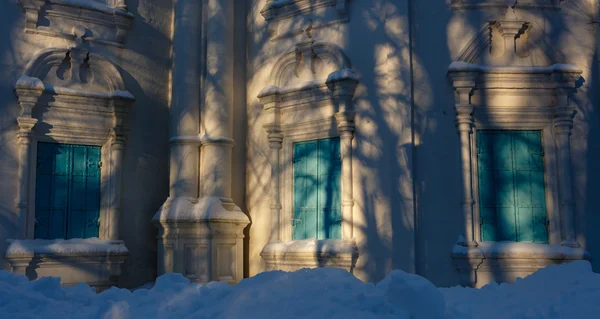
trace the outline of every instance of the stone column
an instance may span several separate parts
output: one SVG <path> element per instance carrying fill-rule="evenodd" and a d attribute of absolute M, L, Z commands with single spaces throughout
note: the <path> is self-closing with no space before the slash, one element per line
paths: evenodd
<path fill-rule="evenodd" d="M 207 20 L 204 25 L 206 29 L 206 72 L 203 84 L 204 92 L 204 100 L 201 112 L 202 150 L 200 177 L 200 197 L 219 197 L 224 203 L 233 203 L 231 199 L 231 174 L 233 138 L 233 93 L 234 23 L 234 2 L 229 0 L 207 0 L 205 16 Z"/>
<path fill-rule="evenodd" d="M 283 136 L 278 128 L 271 127 L 273 128 L 267 129 L 270 151 L 269 159 L 271 164 L 271 203 L 270 207 L 271 211 L 271 218 L 272 230 L 269 242 L 280 241 L 282 240 L 280 233 L 280 217 L 282 207 L 281 203 L 280 188 L 281 179 L 280 172 L 280 153 L 282 148 Z"/>
<path fill-rule="evenodd" d="M 473 112 L 473 107 L 470 103 L 470 96 L 473 90 L 473 87 L 459 87 L 454 89 L 456 90 L 456 125 L 460 136 L 461 152 L 461 164 L 462 168 L 461 172 L 462 182 L 462 204 L 463 215 L 465 219 L 465 239 L 462 245 L 469 247 L 476 247 L 478 244 L 475 235 L 475 229 L 473 208 L 474 204 L 472 184 L 472 164 L 471 159 L 472 153 L 471 136 L 474 125 Z"/>
<path fill-rule="evenodd" d="M 336 114 L 336 117 L 338 125 L 338 130 L 340 134 L 340 151 L 342 162 L 342 218 L 343 222 L 342 227 L 342 239 L 346 239 L 349 240 L 353 238 L 353 208 L 354 204 L 353 195 L 352 162 L 353 158 L 352 149 L 352 141 L 354 137 L 355 126 L 354 122 L 355 112 L 341 112 Z"/>
<path fill-rule="evenodd" d="M 283 141 L 284 137 L 281 131 L 280 125 L 281 117 L 281 112 L 279 107 L 280 97 L 278 93 L 278 88 L 274 86 L 268 86 L 259 93 L 258 97 L 264 108 L 264 112 L 267 124 L 263 126 L 267 132 L 268 136 L 270 150 L 269 159 L 271 167 L 271 187 L 270 191 L 271 199 L 270 211 L 271 225 L 271 233 L 269 238 L 269 242 L 276 242 L 283 241 L 281 234 L 281 211 L 282 207 L 281 202 L 281 166 L 280 159 Z"/>
<path fill-rule="evenodd" d="M 328 77 L 327 84 L 332 93 L 337 106 L 338 111 L 335 115 L 340 136 L 340 152 L 342 163 L 342 221 L 342 239 L 347 240 L 353 239 L 353 208 L 354 204 L 353 193 L 352 163 L 353 159 L 352 148 L 352 141 L 354 137 L 355 125 L 354 121 L 355 115 L 352 101 L 356 87 L 358 83 L 358 79 L 354 72 L 348 69 L 344 69 L 333 73 Z"/>
<path fill-rule="evenodd" d="M 38 121 L 37 119 L 29 117 L 19 117 L 17 120 L 19 125 L 18 140 L 18 160 L 19 164 L 18 181 L 19 189 L 16 200 L 16 204 L 19 212 L 18 221 L 18 226 L 16 237 L 19 239 L 25 239 L 33 236 L 29 226 L 32 224 L 28 217 L 29 201 L 30 156 L 31 150 L 31 145 L 32 129 Z"/>
<path fill-rule="evenodd" d="M 110 214 L 107 219 L 108 223 L 108 227 L 106 230 L 105 239 L 119 239 L 119 229 L 121 210 L 121 195 L 122 171 L 123 153 L 125 141 L 124 136 L 114 133 L 110 141 L 110 182 L 112 185 L 112 190 L 110 206 Z"/>
<path fill-rule="evenodd" d="M 200 62 L 201 58 L 202 1 L 184 0 L 176 0 L 174 6 L 173 56 L 172 61 L 173 66 L 172 73 L 172 98 L 170 108 L 170 128 L 171 132 L 170 145 L 170 200 L 176 200 L 180 198 L 198 198 L 198 190 L 199 140 L 198 141 L 199 123 L 201 68 Z"/>
<path fill-rule="evenodd" d="M 110 162 L 109 183 L 111 187 L 109 214 L 106 219 L 107 221 L 107 226 L 104 230 L 104 239 L 110 239 L 117 240 L 120 236 L 119 229 L 121 212 L 122 208 L 121 200 L 124 150 L 126 142 L 124 120 L 131 104 L 134 100 L 129 98 L 117 97 L 112 101 L 113 105 L 113 119 L 111 136 L 109 141 L 110 147 Z"/>
<path fill-rule="evenodd" d="M 571 129 L 573 125 L 574 108 L 568 106 L 565 100 L 563 106 L 557 107 L 553 123 L 555 128 L 556 142 L 558 150 L 558 168 L 559 190 L 559 204 L 563 225 L 563 233 L 561 245 L 572 247 L 580 247 L 576 238 L 574 210 L 572 183 L 571 161 L 570 142 Z M 559 93 L 559 101 L 562 100 Z"/>
<path fill-rule="evenodd" d="M 15 237 L 19 239 L 33 238 L 34 220 L 30 220 L 29 211 L 30 168 L 31 146 L 33 132 L 32 131 L 38 120 L 32 117 L 32 112 L 44 90 L 44 85 L 39 79 L 23 76 L 16 82 L 16 92 L 20 105 L 22 109 L 21 114 L 17 119 L 19 130 L 17 134 L 18 154 L 18 192 L 16 198 L 16 206 L 18 210 L 18 214 L 17 227 Z"/>
<path fill-rule="evenodd" d="M 175 9 L 173 89 L 173 97 L 171 109 L 171 126 L 173 131 L 171 141 L 171 196 L 152 219 L 159 229 L 158 242 L 158 274 L 171 270 L 182 273 L 193 282 L 222 281 L 237 282 L 243 278 L 243 230 L 249 223 L 249 219 L 231 199 L 233 128 L 233 75 L 234 43 L 233 0 L 176 0 Z M 199 62 L 205 51 L 205 59 Z M 203 101 L 199 101 L 202 92 Z"/>

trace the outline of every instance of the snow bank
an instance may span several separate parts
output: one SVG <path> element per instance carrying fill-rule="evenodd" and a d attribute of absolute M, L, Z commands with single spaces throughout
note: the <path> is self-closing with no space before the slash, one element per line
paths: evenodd
<path fill-rule="evenodd" d="M 531 275 L 512 284 L 490 284 L 478 289 L 457 287 L 445 289 L 440 289 L 446 300 L 447 312 L 455 318 L 482 318 L 493 319 L 526 318 L 530 319 L 555 318 L 598 318 L 600 313 L 600 274 L 592 272 L 591 264 L 587 261 L 576 261 L 571 263 L 552 266 L 542 269 Z"/>
<path fill-rule="evenodd" d="M 49 254 L 70 255 L 102 253 L 109 254 L 124 254 L 129 252 L 125 246 L 123 241 L 119 240 L 101 240 L 97 238 L 89 238 L 87 239 L 74 239 L 64 240 L 60 239 L 52 240 L 43 240 L 39 239 L 31 240 L 23 240 L 7 239 L 9 245 L 6 252 L 6 256 L 27 256 L 35 254 Z"/>
<path fill-rule="evenodd" d="M 377 285 L 362 282 L 342 269 L 317 269 L 292 272 L 267 272 L 242 281 L 233 287 L 225 283 L 212 283 L 205 285 L 195 285 L 179 274 L 162 275 L 150 289 L 129 290 L 113 288 L 96 295 L 89 286 L 83 284 L 73 287 L 61 287 L 58 278 L 43 278 L 29 283 L 25 277 L 0 271 L 0 313 L 6 318 L 223 318 L 409 318 L 596 318 L 600 310 L 600 275 L 592 273 L 590 263 L 582 261 L 566 265 L 550 267 L 511 285 L 488 285 L 480 290 L 461 288 L 439 289 L 422 277 L 397 271 L 391 273 Z"/>

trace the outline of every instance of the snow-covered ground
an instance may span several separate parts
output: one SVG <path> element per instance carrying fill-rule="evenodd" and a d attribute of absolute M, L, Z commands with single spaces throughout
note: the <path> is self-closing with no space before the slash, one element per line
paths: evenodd
<path fill-rule="evenodd" d="M 513 284 L 489 285 L 481 289 L 453 288 L 437 288 L 424 278 L 399 271 L 392 272 L 378 284 L 365 284 L 343 270 L 331 269 L 301 270 L 293 273 L 277 272 L 262 273 L 231 287 L 223 282 L 196 286 L 179 274 L 162 275 L 151 289 L 130 290 L 113 288 L 96 295 L 89 286 L 83 284 L 73 287 L 60 287 L 58 278 L 42 278 L 29 283 L 25 277 L 0 271 L 0 318 L 228 318 L 408 318 L 490 318 L 600 318 L 600 274 L 592 273 L 590 262 L 580 261 L 565 265 L 548 267 Z"/>

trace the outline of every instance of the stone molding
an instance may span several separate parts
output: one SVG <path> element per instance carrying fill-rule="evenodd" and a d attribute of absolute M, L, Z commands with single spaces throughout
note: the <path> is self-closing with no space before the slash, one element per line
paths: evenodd
<path fill-rule="evenodd" d="M 332 263 L 350 270 L 348 260 L 353 260 L 352 254 L 342 258 L 344 262 L 340 261 L 338 257 L 323 255 L 319 258 L 329 259 L 316 262 L 317 251 L 309 253 L 294 251 L 296 242 L 292 240 L 293 198 L 293 171 L 291 167 L 294 143 L 307 140 L 340 137 L 340 149 L 342 160 L 342 238 L 341 242 L 354 242 L 353 228 L 352 151 L 352 141 L 354 137 L 354 121 L 355 115 L 352 101 L 359 77 L 351 70 L 351 64 L 340 48 L 331 43 L 316 41 L 309 38 L 297 44 L 295 48 L 282 55 L 273 68 L 269 84 L 257 95 L 264 108 L 266 122 L 263 126 L 267 134 L 270 150 L 269 159 L 271 167 L 271 200 L 270 211 L 272 230 L 269 242 L 261 254 L 270 267 L 280 267 L 291 270 L 293 265 L 306 267 Z M 333 71 L 327 74 L 319 73 L 314 66 L 313 60 L 330 61 Z M 268 247 L 278 247 L 285 244 L 287 251 L 282 255 Z M 296 59 L 299 54 L 303 59 Z"/>
<path fill-rule="evenodd" d="M 462 254 L 453 253 L 452 258 L 463 279 L 463 284 L 480 286 L 483 282 L 477 282 L 476 272 L 493 270 L 502 273 L 528 270 L 535 271 L 540 265 L 549 263 L 550 257 L 528 258 L 526 252 L 509 258 L 504 255 L 476 256 L 481 236 L 478 200 L 477 165 L 476 146 L 476 133 L 478 129 L 541 130 L 544 155 L 547 211 L 549 223 L 549 246 L 559 245 L 576 249 L 580 247 L 576 240 L 571 174 L 571 161 L 569 137 L 576 109 L 572 99 L 583 71 L 574 65 L 565 64 L 560 53 L 547 58 L 551 65 L 535 66 L 501 65 L 481 65 L 469 63 L 480 59 L 479 54 L 488 54 L 501 63 L 506 59 L 517 62 L 528 56 L 527 52 L 541 43 L 523 43 L 519 49 L 519 43 L 514 40 L 523 29 L 529 27 L 531 22 L 508 19 L 492 23 L 498 35 L 504 38 L 502 51 L 496 52 L 484 52 L 490 43 L 476 39 L 469 43 L 458 59 L 449 66 L 448 75 L 455 92 L 456 127 L 460 137 L 463 197 L 461 203 L 466 224 L 465 236 L 457 244 L 468 251 Z"/>
<path fill-rule="evenodd" d="M 494 9 L 512 7 L 514 4 L 514 8 L 533 9 L 560 10 L 562 0 L 515 0 L 508 2 L 505 0 L 451 0 L 451 6 L 452 10 L 463 10 L 486 9 Z"/>
<path fill-rule="evenodd" d="M 300 34 L 308 29 L 309 30 L 322 28 L 341 23 L 345 23 L 349 21 L 348 8 L 348 0 L 267 0 L 267 2 L 260 12 L 267 22 L 268 26 L 268 31 L 272 40 L 294 36 Z"/>
<path fill-rule="evenodd" d="M 100 239 L 118 239 L 118 224 L 121 207 L 120 196 L 123 149 L 126 139 L 126 128 L 124 120 L 135 98 L 126 89 L 120 73 L 112 63 L 100 56 L 78 47 L 67 48 L 51 48 L 40 51 L 28 64 L 24 73 L 15 85 L 15 91 L 22 109 L 17 121 L 19 125 L 18 141 L 19 147 L 19 190 L 17 198 L 17 206 L 19 210 L 19 227 L 16 237 L 20 239 L 33 238 L 35 214 L 35 184 L 37 149 L 37 142 L 69 143 L 102 146 L 100 229 Z"/>
<path fill-rule="evenodd" d="M 453 262 L 459 272 L 461 285 L 479 288 L 492 281 L 514 282 L 518 277 L 522 278 L 546 266 L 571 262 L 577 260 L 592 260 L 591 256 L 585 249 L 564 246 L 527 243 L 483 243 L 478 247 L 464 247 L 460 241 L 454 247 L 452 253 Z"/>
<path fill-rule="evenodd" d="M 517 18 L 508 11 L 502 18 L 495 20 L 486 22 L 482 28 L 454 59 L 454 61 L 472 64 L 484 64 L 479 61 L 486 55 L 494 57 L 487 62 L 492 63 L 496 66 L 506 66 L 515 61 L 521 60 L 528 57 L 536 50 L 542 54 L 535 65 L 544 66 L 549 66 L 555 64 L 569 64 L 564 54 L 550 43 L 542 33 L 542 28 L 536 23 L 532 21 L 527 21 Z M 501 44 L 491 47 L 492 41 Z"/>
<path fill-rule="evenodd" d="M 60 277 L 62 286 L 73 286 L 79 283 L 84 282 L 93 287 L 100 292 L 118 284 L 118 279 L 121 273 L 121 267 L 128 256 L 128 251 L 122 241 L 102 241 L 101 246 L 112 246 L 104 251 L 97 249 L 92 252 L 79 252 L 68 247 L 68 241 L 61 245 L 66 248 L 64 252 L 50 252 L 43 244 L 38 247 L 32 247 L 32 251 L 24 252 L 11 252 L 10 245 L 5 258 L 11 266 L 12 273 L 28 276 L 29 281 L 48 276 Z M 11 245 L 20 243 L 18 241 L 12 241 Z"/>
<path fill-rule="evenodd" d="M 91 0 L 19 0 L 25 12 L 25 32 L 33 34 L 64 38 L 80 42 L 85 41 L 121 47 L 128 31 L 131 27 L 134 16 L 128 12 L 124 0 L 109 1 L 105 3 Z M 47 22 L 41 23 L 42 19 Z"/>
<path fill-rule="evenodd" d="M 293 241 L 285 243 L 277 242 L 271 242 L 266 245 L 261 252 L 261 256 L 267 265 L 267 271 L 275 270 L 292 271 L 304 268 L 331 267 L 344 269 L 351 273 L 353 272 L 358 256 L 358 250 L 354 241 L 322 240 L 307 239 L 309 240 Z"/>

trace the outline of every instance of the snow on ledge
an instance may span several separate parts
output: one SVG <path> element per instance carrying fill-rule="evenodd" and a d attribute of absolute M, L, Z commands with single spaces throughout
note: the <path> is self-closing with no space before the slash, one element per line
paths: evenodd
<path fill-rule="evenodd" d="M 105 254 L 128 254 L 128 250 L 123 241 L 119 240 L 103 240 L 96 238 L 89 238 L 87 239 L 73 239 L 65 240 L 61 239 L 49 240 L 36 239 L 22 240 L 8 239 L 9 246 L 6 251 L 6 257 L 30 256 L 36 254 L 74 255 Z"/>
<path fill-rule="evenodd" d="M 358 75 L 352 70 L 347 68 L 346 68 L 330 73 L 326 81 L 327 83 L 339 81 L 348 80 L 358 81 L 359 79 Z"/>
<path fill-rule="evenodd" d="M 43 82 L 39 79 L 34 77 L 26 76 L 28 75 L 24 75 L 20 77 L 16 83 L 16 88 L 19 89 L 33 89 L 44 90 L 44 86 Z"/>
<path fill-rule="evenodd" d="M 231 210 L 226 209 L 222 201 L 218 198 L 214 197 L 192 198 L 176 197 L 178 198 L 170 198 L 162 205 L 157 213 L 153 216 L 152 221 L 156 223 L 161 222 L 190 222 L 219 221 L 224 222 L 249 224 L 249 218 L 237 207 Z"/>
<path fill-rule="evenodd" d="M 295 240 L 287 242 L 272 242 L 267 244 L 264 248 L 261 254 L 274 254 L 278 255 L 299 254 L 308 254 L 313 255 L 317 254 L 322 255 L 352 255 L 357 254 L 357 249 L 356 245 L 353 241 L 341 240 L 328 240 L 306 239 L 304 240 Z"/>
<path fill-rule="evenodd" d="M 51 3 L 60 4 L 67 6 L 72 6 L 92 10 L 108 14 L 125 16 L 131 18 L 135 17 L 132 13 L 113 7 L 101 2 L 85 0 L 52 0 Z"/>
<path fill-rule="evenodd" d="M 95 98 L 110 99 L 114 98 L 118 98 L 130 100 L 135 100 L 135 98 L 130 92 L 121 90 L 117 90 L 112 92 L 97 92 L 86 90 L 69 88 L 65 87 L 58 87 L 50 85 L 45 85 L 45 90 L 48 92 L 63 95 L 83 96 Z"/>
<path fill-rule="evenodd" d="M 489 66 L 473 64 L 459 61 L 455 61 L 450 64 L 447 72 L 473 72 L 496 73 L 525 73 L 523 74 L 532 73 L 572 73 L 581 74 L 583 71 L 579 68 L 570 64 L 554 64 L 550 66 L 543 67 L 529 66 Z"/>
<path fill-rule="evenodd" d="M 321 80 L 317 80 L 315 81 L 308 81 L 300 83 L 289 85 L 282 88 L 272 85 L 267 86 L 260 91 L 257 97 L 260 98 L 273 95 L 278 95 L 276 94 L 282 95 L 290 93 L 322 87 L 326 85 L 325 81 Z"/>
<path fill-rule="evenodd" d="M 476 247 L 466 247 L 457 243 L 452 250 L 452 255 L 456 257 L 467 257 L 480 256 L 484 258 L 497 259 L 528 258 L 535 259 L 570 260 L 591 259 L 591 255 L 583 248 L 574 248 L 566 246 L 535 243 L 515 242 L 482 242 Z"/>

